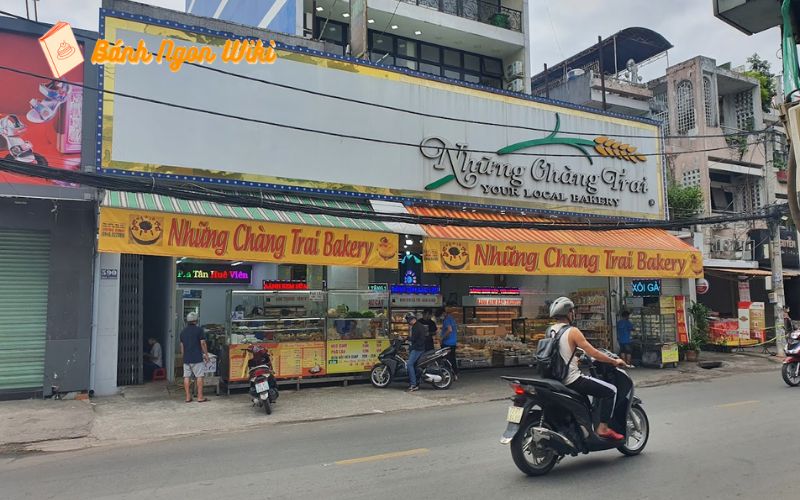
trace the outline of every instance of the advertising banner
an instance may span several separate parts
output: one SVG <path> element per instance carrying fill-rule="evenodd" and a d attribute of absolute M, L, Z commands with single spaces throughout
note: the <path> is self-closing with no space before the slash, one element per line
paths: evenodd
<path fill-rule="evenodd" d="M 393 234 L 344 229 L 274 223 L 111 208 L 103 207 L 100 212 L 100 224 L 98 250 L 104 252 L 264 262 L 345 266 L 396 269 L 398 264 L 397 260 L 398 236 Z"/>
<path fill-rule="evenodd" d="M 365 371 L 370 371 L 374 365 L 378 362 L 378 355 L 389 346 L 389 339 L 367 339 L 363 340 L 346 340 L 328 341 L 327 350 L 327 374 L 344 373 L 351 373 Z"/>
<path fill-rule="evenodd" d="M 628 248 L 615 248 L 529 243 L 512 243 L 433 239 L 425 238 L 424 243 L 424 264 L 426 272 L 443 273 L 512 274 L 526 274 L 537 273 L 549 275 L 629 277 L 694 278 L 703 276 L 702 256 L 699 252 L 668 250 L 632 250 Z"/>
<path fill-rule="evenodd" d="M 766 340 L 765 331 L 766 326 L 765 317 L 765 304 L 762 302 L 753 302 L 750 306 L 750 323 L 751 339 L 763 342 Z"/>
<path fill-rule="evenodd" d="M 675 297 L 676 318 L 677 326 L 677 336 L 680 343 L 688 343 L 688 330 L 686 314 L 686 297 L 682 295 Z"/>
<path fill-rule="evenodd" d="M 56 81 L 43 75 L 51 75 L 51 69 L 36 35 L 5 31 L 0 31 L 0 65 L 44 76 L 38 77 L 5 71 L 0 73 L 0 157 L 32 165 L 47 166 L 55 169 L 80 170 L 81 152 L 83 89 L 78 86 Z M 0 184 L 58 185 L 58 181 L 20 176 L 0 171 Z M 83 63 L 62 76 L 61 80 L 83 84 Z M 83 45 L 68 47 L 67 52 L 83 51 Z"/>
<path fill-rule="evenodd" d="M 257 344 L 268 350 L 276 378 L 294 378 L 323 375 L 325 374 L 325 342 L 288 342 L 286 343 L 261 343 Z M 234 344 L 229 347 L 229 382 L 243 382 L 249 380 L 247 361 L 251 360 L 252 355 L 244 350 L 248 344 Z"/>
<path fill-rule="evenodd" d="M 738 302 L 738 314 L 739 326 L 738 333 L 741 340 L 750 340 L 751 322 L 750 302 Z"/>
<path fill-rule="evenodd" d="M 127 47 L 145 47 L 169 64 L 104 64 L 101 76 L 103 88 L 179 105 L 184 109 L 108 94 L 104 94 L 97 157 L 104 172 L 188 177 L 192 181 L 268 187 L 292 185 L 304 190 L 354 196 L 380 196 L 395 201 L 422 200 L 432 204 L 450 202 L 497 207 L 512 207 L 560 213 L 661 220 L 665 218 L 663 149 L 657 124 L 646 120 L 623 118 L 536 101 L 527 97 L 478 89 L 407 71 L 394 71 L 360 62 L 329 58 L 321 54 L 276 44 L 277 58 L 270 64 L 230 63 L 230 36 L 159 20 L 101 10 L 102 39 L 123 41 Z M 193 53 L 207 56 L 202 65 L 184 64 L 180 56 Z M 206 65 L 229 73 L 209 72 Z"/>

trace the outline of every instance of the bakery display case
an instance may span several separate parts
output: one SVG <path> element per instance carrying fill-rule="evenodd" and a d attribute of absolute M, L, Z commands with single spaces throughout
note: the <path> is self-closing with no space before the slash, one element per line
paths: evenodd
<path fill-rule="evenodd" d="M 389 330 L 389 293 L 385 291 L 339 290 L 328 291 L 328 298 L 329 308 L 327 312 L 327 340 L 356 340 L 388 338 Z"/>
<path fill-rule="evenodd" d="M 526 361 L 530 356 L 530 349 L 520 336 L 513 334 L 513 324 L 521 318 L 522 300 L 517 289 L 499 288 L 481 288 L 471 287 L 469 295 L 462 298 L 463 335 L 461 339 L 462 344 L 457 351 L 460 366 L 467 367 L 498 366 L 512 366 L 518 364 L 520 356 Z"/>
<path fill-rule="evenodd" d="M 276 377 L 280 379 L 320 376 L 325 374 L 326 360 L 326 292 L 312 290 L 300 291 L 272 291 L 228 290 L 226 298 L 227 323 L 226 327 L 227 345 L 222 360 L 223 364 L 222 373 L 228 388 L 246 384 L 248 379 L 247 364 L 249 357 L 245 349 L 248 344 L 259 344 L 269 351 Z"/>

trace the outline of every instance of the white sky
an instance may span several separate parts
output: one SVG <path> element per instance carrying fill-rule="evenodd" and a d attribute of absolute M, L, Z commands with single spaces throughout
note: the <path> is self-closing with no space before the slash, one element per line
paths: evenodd
<path fill-rule="evenodd" d="M 780 36 L 777 28 L 752 36 L 746 36 L 713 16 L 712 0 L 530 0 L 533 73 L 538 73 L 544 63 L 552 65 L 596 43 L 598 34 L 605 37 L 627 27 L 637 26 L 649 28 L 663 35 L 674 47 L 669 54 L 669 64 L 675 64 L 698 55 L 704 55 L 716 59 L 718 64 L 732 62 L 734 66 L 744 64 L 747 57 L 755 52 L 770 61 L 774 73 L 780 73 L 778 53 L 780 46 Z M 46 22 L 66 21 L 78 28 L 97 30 L 100 0 L 39 0 L 39 19 Z M 641 72 L 646 79 L 654 78 L 664 73 L 667 59 L 660 59 Z M 0 0 L 0 9 L 25 15 L 25 0 Z M 183 11 L 186 0 L 139 0 L 145 3 Z"/>

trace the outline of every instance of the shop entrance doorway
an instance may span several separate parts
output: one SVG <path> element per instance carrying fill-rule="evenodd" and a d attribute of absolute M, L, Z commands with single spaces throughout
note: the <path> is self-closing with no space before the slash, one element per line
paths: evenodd
<path fill-rule="evenodd" d="M 145 354 L 152 352 L 148 339 L 153 338 L 159 343 L 162 349 L 161 368 L 170 369 L 167 365 L 166 347 L 170 332 L 170 314 L 173 290 L 173 258 L 122 254 L 120 264 L 119 340 L 117 386 L 136 385 L 146 382 L 144 364 L 147 358 Z"/>

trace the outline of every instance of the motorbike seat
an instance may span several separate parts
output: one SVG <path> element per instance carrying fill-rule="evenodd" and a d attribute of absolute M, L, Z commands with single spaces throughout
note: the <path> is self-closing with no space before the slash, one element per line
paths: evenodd
<path fill-rule="evenodd" d="M 559 381 L 548 379 L 531 379 L 530 383 L 535 386 L 537 385 L 545 387 L 555 392 L 564 393 L 576 398 L 581 401 L 588 402 L 587 396 L 569 388 Z"/>

